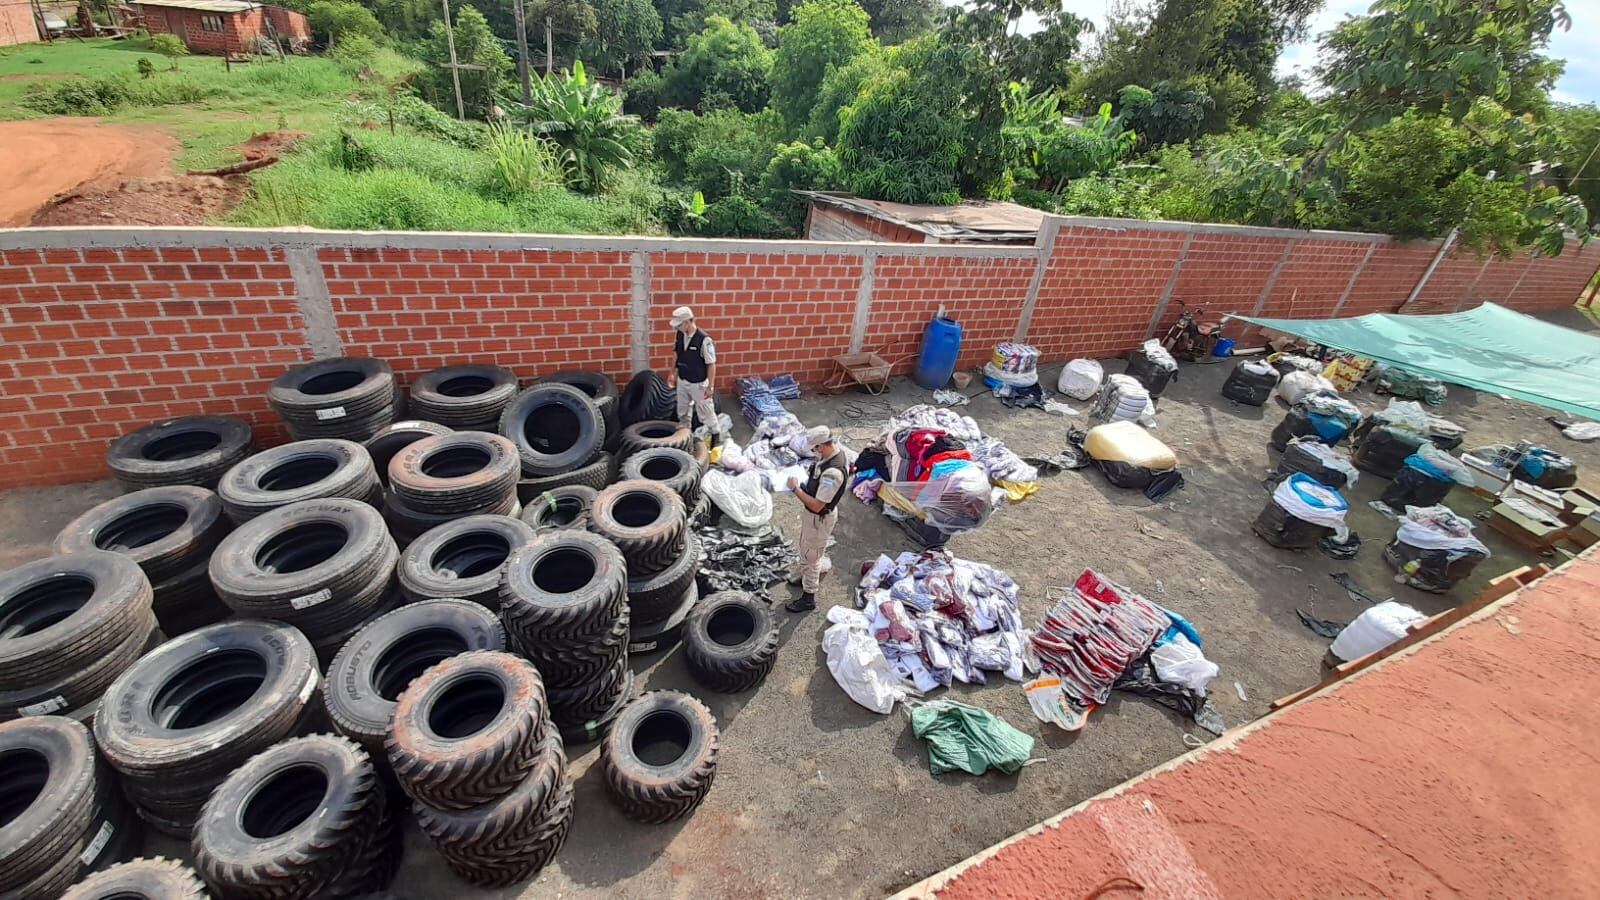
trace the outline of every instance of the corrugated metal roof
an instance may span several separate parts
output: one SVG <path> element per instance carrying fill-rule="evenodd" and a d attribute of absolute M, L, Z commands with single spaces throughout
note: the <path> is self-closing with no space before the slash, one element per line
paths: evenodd
<path fill-rule="evenodd" d="M 794 191 L 811 200 L 900 225 L 945 241 L 1033 241 L 1043 222 L 1044 214 L 1038 210 L 1005 201 L 965 201 L 957 205 L 906 204 L 861 198 L 845 193 L 816 191 Z"/>
<path fill-rule="evenodd" d="M 244 0 L 129 0 L 131 5 L 176 8 L 223 14 L 235 13 L 263 7 L 264 4 L 248 2 Z"/>

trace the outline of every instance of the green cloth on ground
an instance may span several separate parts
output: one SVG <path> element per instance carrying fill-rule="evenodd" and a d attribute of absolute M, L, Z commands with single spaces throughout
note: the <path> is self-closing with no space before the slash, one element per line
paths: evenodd
<path fill-rule="evenodd" d="M 1405 315 L 1377 314 L 1332 320 L 1300 320 L 1231 316 L 1265 329 L 1289 334 L 1445 381 L 1600 420 L 1600 337 L 1555 325 L 1491 303 L 1465 312 L 1441 315 Z"/>
<path fill-rule="evenodd" d="M 1016 774 L 1029 758 L 1035 740 L 988 711 L 948 699 L 940 699 L 916 706 L 910 713 L 914 733 L 928 742 L 930 772 L 935 775 L 957 770 L 980 776 L 992 767 L 1006 774 Z"/>

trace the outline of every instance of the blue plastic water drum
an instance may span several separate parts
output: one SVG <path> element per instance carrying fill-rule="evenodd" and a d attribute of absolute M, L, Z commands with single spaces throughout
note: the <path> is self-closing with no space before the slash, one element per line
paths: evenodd
<path fill-rule="evenodd" d="M 962 328 L 957 322 L 947 317 L 940 316 L 931 320 L 926 328 L 920 353 L 914 372 L 914 379 L 919 386 L 929 390 L 936 390 L 944 387 L 954 373 L 961 348 Z"/>
<path fill-rule="evenodd" d="M 1226 357 L 1230 356 L 1236 344 L 1235 339 L 1219 338 L 1211 354 L 1216 357 Z"/>

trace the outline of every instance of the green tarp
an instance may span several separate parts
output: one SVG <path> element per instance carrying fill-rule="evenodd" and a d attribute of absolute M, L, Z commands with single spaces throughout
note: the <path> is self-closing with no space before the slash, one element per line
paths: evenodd
<path fill-rule="evenodd" d="M 1232 316 L 1262 328 L 1291 335 L 1451 383 L 1521 399 L 1532 403 L 1600 420 L 1600 337 L 1555 325 L 1488 302 L 1467 312 L 1437 315 L 1374 314 L 1352 318 L 1321 320 L 1274 319 Z"/>

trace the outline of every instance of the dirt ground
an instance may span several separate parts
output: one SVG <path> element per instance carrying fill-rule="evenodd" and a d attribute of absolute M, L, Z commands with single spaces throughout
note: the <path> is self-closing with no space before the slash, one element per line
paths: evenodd
<path fill-rule="evenodd" d="M 1039 821 L 1186 751 L 1185 734 L 1206 737 L 1194 724 L 1140 698 L 1116 694 L 1079 734 L 1064 734 L 1034 720 L 1018 685 L 996 677 L 987 687 L 954 687 L 950 695 L 990 710 L 1037 739 L 1033 755 L 1044 760 L 1013 776 L 929 776 L 924 747 L 901 712 L 880 717 L 852 703 L 832 681 L 819 648 L 827 606 L 852 602 L 851 578 L 824 581 L 817 613 L 780 616 L 784 643 L 773 674 L 752 693 L 725 697 L 696 689 L 677 653 L 637 660 L 641 690 L 672 688 L 694 691 L 708 703 L 720 724 L 722 752 L 714 787 L 704 805 L 686 821 L 654 828 L 628 822 L 607 802 L 599 777 L 597 747 L 574 749 L 571 770 L 577 786 L 576 821 L 558 860 L 531 883 L 502 891 L 474 892 L 450 876 L 414 828 L 408 832 L 405 862 L 391 892 L 398 897 L 882 897 Z M 1396 597 L 1430 614 L 1471 596 L 1486 579 L 1534 560 L 1482 526 L 1478 534 L 1495 553 L 1464 583 L 1443 598 L 1396 585 L 1380 554 L 1395 525 L 1367 507 L 1386 483 L 1365 473 L 1350 494 L 1352 527 L 1368 541 L 1353 561 L 1275 550 L 1250 533 L 1249 524 L 1269 498 L 1259 482 L 1276 459 L 1265 443 L 1284 408 L 1235 406 L 1218 394 L 1228 365 L 1185 366 L 1161 402 L 1157 435 L 1177 452 L 1188 486 L 1159 504 L 1111 486 L 1094 469 L 1057 474 L 1026 502 L 999 510 L 984 527 L 950 542 L 953 553 L 1004 568 L 1021 584 L 1025 620 L 1035 623 L 1046 607 L 1044 593 L 1091 566 L 1190 618 L 1204 637 L 1207 656 L 1222 667 L 1211 697 L 1230 726 L 1259 718 L 1272 700 L 1316 682 L 1327 642 L 1299 624 L 1294 609 L 1346 622 L 1364 609 L 1327 576 L 1343 570 L 1370 593 Z M 1569 442 L 1545 421 L 1542 408 L 1452 386 L 1440 413 L 1468 428 L 1468 447 L 1526 438 L 1577 459 L 1583 485 L 1600 486 L 1600 446 Z M 105 482 L 60 488 L 18 490 L 0 496 L 0 566 L 45 555 L 52 535 L 75 514 L 116 492 Z M 985 394 L 967 408 L 983 427 L 1025 456 L 1062 448 L 1067 430 L 1086 423 L 1032 410 L 1012 412 Z M 839 572 L 853 572 L 865 560 L 914 548 L 895 526 L 867 506 L 844 503 L 833 557 Z M 804 422 L 842 427 L 859 447 L 873 436 L 886 408 L 866 396 L 808 397 L 788 405 Z M 927 401 L 930 394 L 902 381 L 883 400 L 896 409 Z M 1486 505 L 1457 490 L 1447 502 L 1469 516 Z M 780 497 L 776 522 L 794 529 L 798 504 Z M 1387 401 L 1361 389 L 1351 398 L 1366 411 Z M 152 840 L 145 853 L 181 854 L 181 845 Z M 1575 312 L 1555 316 L 1563 325 L 1596 329 Z"/>
<path fill-rule="evenodd" d="M 249 182 L 242 176 L 225 177 L 185 175 L 125 180 L 105 186 L 86 185 L 54 197 L 33 216 L 30 225 L 38 226 L 132 225 L 159 226 L 197 226 L 206 224 L 244 200 L 248 194 Z"/>
<path fill-rule="evenodd" d="M 65 117 L 0 122 L 0 228 L 28 225 L 37 211 L 56 195 L 82 186 L 111 187 L 125 179 L 151 177 L 166 173 L 179 148 L 176 140 L 154 129 L 104 124 L 92 118 Z"/>

